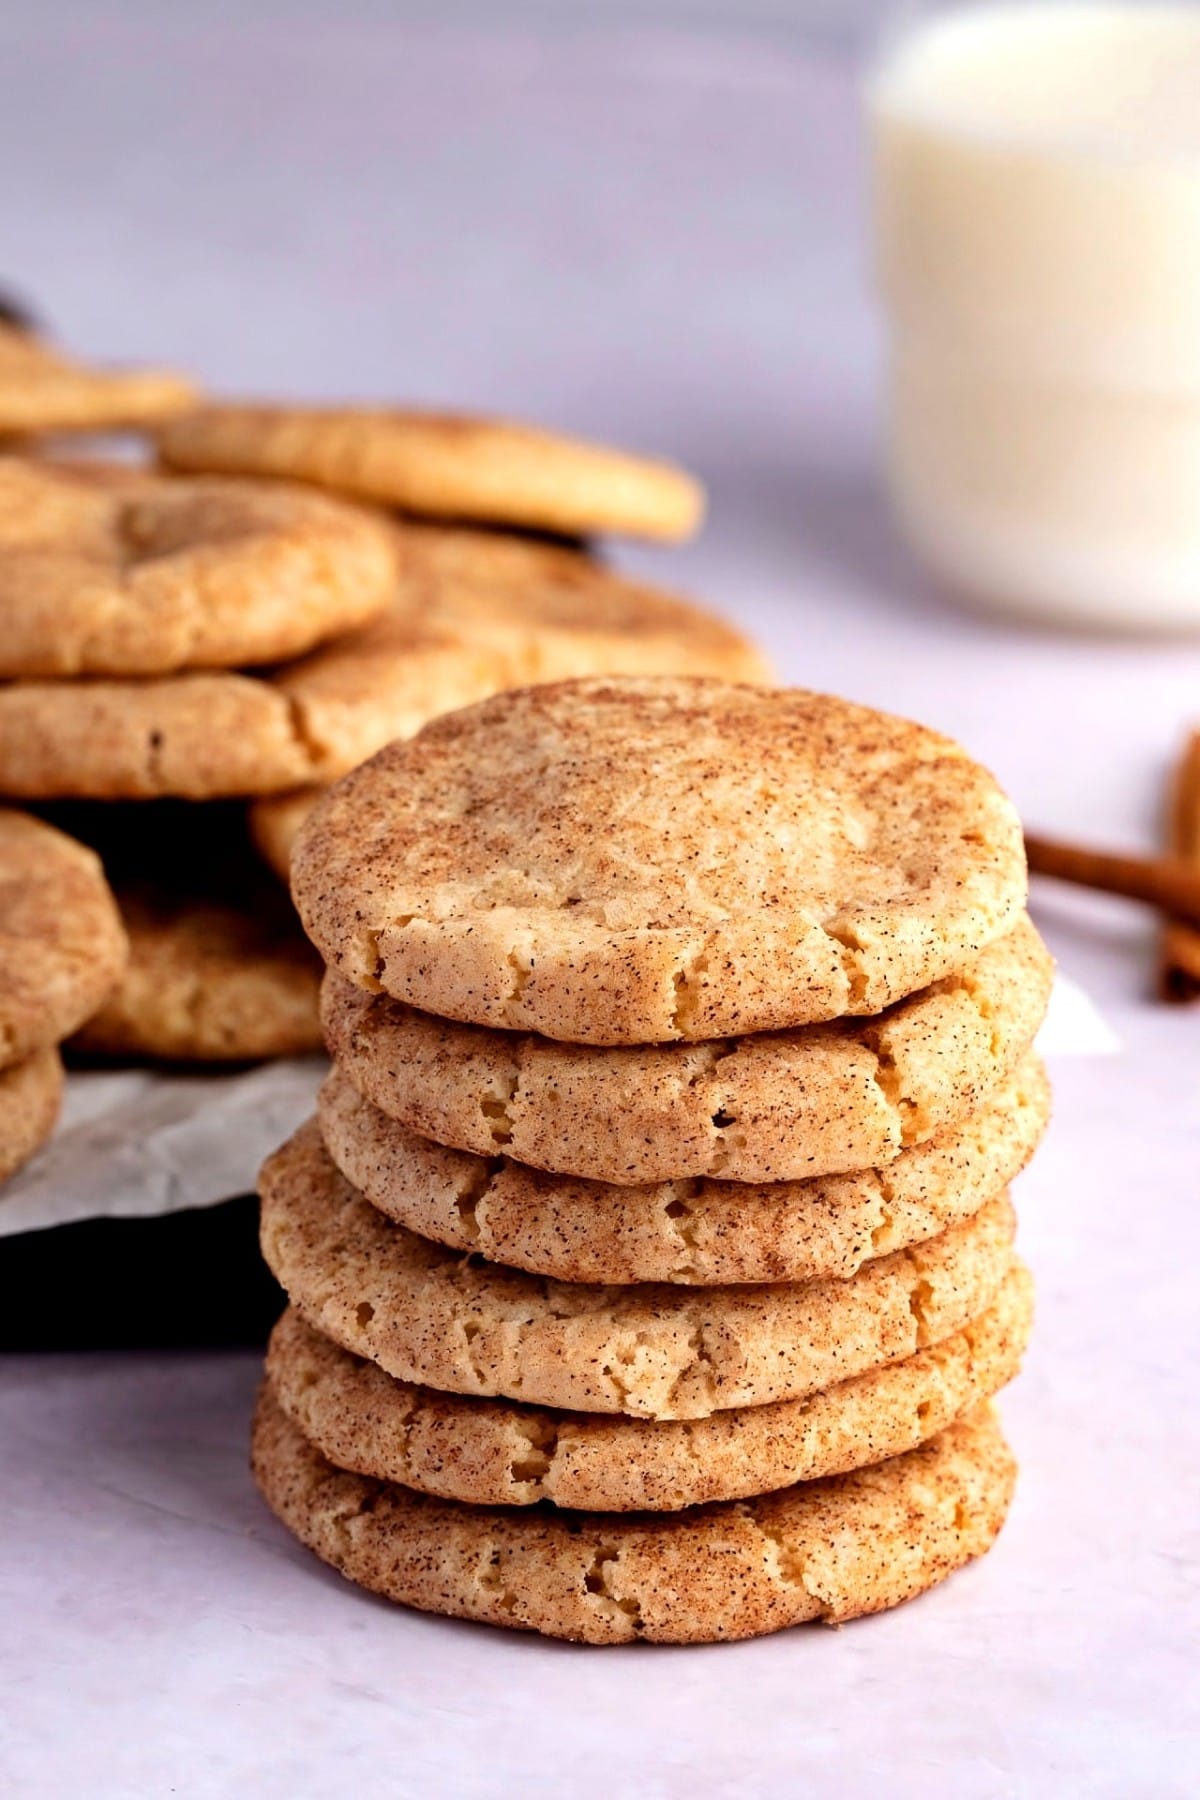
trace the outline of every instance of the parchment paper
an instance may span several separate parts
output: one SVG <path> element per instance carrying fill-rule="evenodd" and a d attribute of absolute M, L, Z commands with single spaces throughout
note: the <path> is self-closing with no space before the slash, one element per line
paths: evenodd
<path fill-rule="evenodd" d="M 211 1205 L 253 1189 L 259 1165 L 310 1113 L 326 1064 L 321 1057 L 282 1060 L 232 1074 L 174 1074 L 148 1070 L 71 1073 L 58 1131 L 43 1151 L 0 1192 L 0 1236 L 95 1217 L 140 1217 Z"/>

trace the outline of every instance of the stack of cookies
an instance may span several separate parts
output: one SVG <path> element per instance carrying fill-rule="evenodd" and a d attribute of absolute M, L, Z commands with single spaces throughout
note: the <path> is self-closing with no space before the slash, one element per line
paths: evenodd
<path fill-rule="evenodd" d="M 262 1244 L 291 1302 L 273 1337 L 254 1434 L 253 1467 L 268 1504 L 297 1537 L 352 1579 L 407 1605 L 593 1643 L 722 1640 L 877 1610 L 918 1594 L 991 1545 L 1006 1515 L 1015 1469 L 988 1402 L 1017 1369 L 1030 1327 L 1031 1282 L 1014 1255 L 1009 1184 L 1034 1150 L 1049 1113 L 1045 1076 L 1030 1047 L 1049 996 L 1050 962 L 1025 914 L 1025 866 L 1017 816 L 992 779 L 950 741 L 906 722 L 819 695 L 678 679 L 572 681 L 505 694 L 434 722 L 339 782 L 300 831 L 292 887 L 305 926 L 326 961 L 323 1019 L 334 1061 L 318 1113 L 264 1168 Z"/>
<path fill-rule="evenodd" d="M 611 573 L 579 544 L 527 534 L 630 530 L 670 539 L 694 528 L 702 507 L 696 483 L 671 466 L 510 426 L 403 414 L 222 407 L 195 410 L 187 384 L 160 374 L 107 375 L 65 362 L 29 334 L 0 327 L 0 433 L 131 426 L 160 433 L 163 469 L 64 459 L 62 452 L 0 456 L 0 795 L 27 803 L 98 851 L 116 889 L 132 950 L 126 978 L 90 1023 L 79 1050 L 134 1060 L 243 1061 L 319 1048 L 318 963 L 260 852 L 285 875 L 291 839 L 321 786 L 438 713 L 522 682 L 590 672 L 724 671 L 759 680 L 765 666 L 740 634 L 688 603 Z"/>

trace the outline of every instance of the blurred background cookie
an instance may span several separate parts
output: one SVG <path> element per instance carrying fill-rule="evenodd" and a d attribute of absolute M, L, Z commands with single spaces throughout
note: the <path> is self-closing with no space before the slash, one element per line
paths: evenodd
<path fill-rule="evenodd" d="M 287 484 L 215 479 L 171 480 L 137 468 L 0 457 L 0 678 L 165 674 L 181 669 L 268 663 L 299 654 L 326 638 L 363 624 L 387 605 L 395 562 L 388 533 L 364 511 Z"/>
<path fill-rule="evenodd" d="M 64 1077 L 61 1059 L 56 1048 L 50 1047 L 34 1052 L 23 1060 L 0 1070 L 0 1183 L 8 1179 L 50 1138 L 59 1115 Z"/>
<path fill-rule="evenodd" d="M 333 408 L 226 404 L 209 406 L 163 428 L 157 439 L 162 459 L 175 468 L 294 477 L 421 516 L 488 523 L 581 536 L 610 532 L 673 541 L 691 536 L 702 521 L 705 497 L 699 482 L 675 465 L 508 421 L 395 408 Z"/>
<path fill-rule="evenodd" d="M 109 429 L 158 421 L 195 405 L 196 388 L 190 380 L 166 370 L 107 370 L 88 366 L 61 353 L 35 333 L 31 316 L 22 305 L 7 300 L 0 312 L 0 436 L 77 429 Z"/>

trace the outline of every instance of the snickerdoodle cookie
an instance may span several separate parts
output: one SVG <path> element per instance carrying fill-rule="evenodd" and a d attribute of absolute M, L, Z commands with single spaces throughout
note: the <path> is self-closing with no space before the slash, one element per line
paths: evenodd
<path fill-rule="evenodd" d="M 155 369 L 100 369 L 70 359 L 29 330 L 0 321 L 0 436 L 78 429 L 104 429 L 158 421 L 195 405 L 195 387 L 179 375 Z"/>
<path fill-rule="evenodd" d="M 810 1620 L 843 1621 L 911 1599 L 991 1547 L 1004 1522 L 1015 1480 L 1015 1464 L 989 1407 L 983 1406 L 919 1448 L 871 1467 L 761 1497 L 661 1516 L 596 1514 L 467 1506 L 335 1469 L 285 1415 L 267 1386 L 260 1400 L 251 1449 L 255 1478 L 270 1507 L 294 1535 L 351 1580 L 411 1607 L 584 1642 L 707 1642 L 751 1637 Z"/>
<path fill-rule="evenodd" d="M 1004 1196 L 927 1242 L 866 1263 L 852 1279 L 720 1288 L 693 1288 L 655 1284 L 613 1287 L 561 1283 L 469 1259 L 387 1220 L 338 1173 L 312 1121 L 268 1161 L 260 1175 L 262 1247 L 268 1263 L 302 1316 L 325 1335 L 404 1380 L 464 1394 L 499 1395 L 572 1410 L 627 1413 L 647 1418 L 700 1418 L 718 1410 L 805 1397 L 841 1379 L 906 1356 L 960 1328 L 989 1304 L 1011 1267 L 1012 1208 Z"/>
<path fill-rule="evenodd" d="M 322 990 L 323 1021 L 329 1050 L 366 1098 L 423 1137 L 489 1157 L 501 1154 L 538 1168 L 626 1185 L 711 1175 L 737 1181 L 780 1181 L 876 1167 L 982 1104 L 1022 1060 L 1044 1016 L 1052 979 L 1052 962 L 1031 923 L 1023 916 L 1013 929 L 952 973 L 874 1017 L 693 1044 L 605 1049 L 565 1044 L 536 1036 L 444 1021 L 327 973 Z"/>
<path fill-rule="evenodd" d="M 190 668 L 269 663 L 298 655 L 325 638 L 361 625 L 384 609 L 391 595 L 394 575 L 393 539 L 383 524 L 366 513 L 297 486 L 235 480 L 166 478 L 139 470 L 63 464 L 0 456 L 0 678 L 100 675 L 147 676 Z"/>
<path fill-rule="evenodd" d="M 671 464 L 506 421 L 396 409 L 222 405 L 209 406 L 164 425 L 158 440 L 163 459 L 174 468 L 293 477 L 418 515 L 507 525 L 572 535 L 612 532 L 669 540 L 688 538 L 699 526 L 704 506 L 703 490 L 693 477 Z"/>
<path fill-rule="evenodd" d="M 79 804 L 52 809 L 53 818 L 98 851 L 115 894 L 130 945 L 130 961 L 121 981 L 73 1039 L 74 1049 L 107 1057 L 237 1063 L 319 1049 L 318 1009 L 319 963 L 300 930 L 292 908 L 250 847 L 240 807 L 161 802 L 136 806 Z"/>
<path fill-rule="evenodd" d="M 649 1421 L 615 1415 L 554 1412 L 506 1401 L 459 1397 L 396 1380 L 371 1362 L 341 1349 L 288 1309 L 273 1332 L 266 1369 L 280 1404 L 310 1441 L 337 1467 L 476 1505 L 554 1505 L 605 1511 L 670 1511 L 718 1500 L 751 1496 L 878 1462 L 916 1447 L 995 1393 L 1018 1372 L 1033 1317 L 1033 1285 L 1027 1270 L 1015 1263 L 990 1306 L 956 1333 L 901 1360 L 837 1383 L 807 1399 L 715 1413 L 703 1420 Z"/>
<path fill-rule="evenodd" d="M 951 741 L 911 723 L 818 694 L 667 677 L 580 680 L 503 694 L 428 725 L 413 740 L 391 745 L 330 790 L 300 834 L 291 883 L 305 927 L 326 960 L 353 982 L 446 1017 L 602 1046 L 716 1038 L 871 1013 L 950 973 L 1015 924 L 1024 904 L 1027 874 L 1016 812 L 992 778 Z"/>
<path fill-rule="evenodd" d="M 561 1281 L 617 1284 L 653 1280 L 699 1286 L 851 1277 L 865 1261 L 932 1237 L 973 1214 L 1009 1185 L 1035 1151 L 1051 1112 L 1049 1086 L 1040 1063 L 1031 1057 L 985 1106 L 902 1153 L 886 1167 L 806 1180 L 748 1184 L 699 1177 L 629 1187 L 548 1174 L 501 1156 L 487 1158 L 441 1146 L 401 1126 L 364 1099 L 343 1072 L 335 1068 L 319 1096 L 318 1114 L 325 1145 L 338 1168 L 378 1209 L 412 1231 L 460 1251 Z"/>
<path fill-rule="evenodd" d="M 91 850 L 43 821 L 5 808 L 0 811 L 0 1068 L 5 1068 L 65 1039 L 95 1012 L 122 977 L 129 950 L 116 905 L 98 858 Z"/>

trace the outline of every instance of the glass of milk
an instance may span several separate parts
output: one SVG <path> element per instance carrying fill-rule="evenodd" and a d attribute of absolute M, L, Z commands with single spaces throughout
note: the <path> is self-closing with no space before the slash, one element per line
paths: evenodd
<path fill-rule="evenodd" d="M 879 62 L 869 87 L 879 277 L 890 325 L 888 477 L 901 526 L 922 560 L 947 585 L 977 603 L 1058 622 L 1167 630 L 1200 626 L 1200 11 L 1178 5 L 982 5 L 935 14 L 914 25 Z"/>

